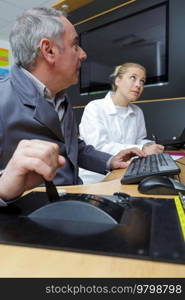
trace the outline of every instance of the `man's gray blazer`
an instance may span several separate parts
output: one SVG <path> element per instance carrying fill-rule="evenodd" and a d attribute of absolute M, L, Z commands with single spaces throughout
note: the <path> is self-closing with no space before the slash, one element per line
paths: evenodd
<path fill-rule="evenodd" d="M 58 144 L 60 148 L 60 152 L 66 159 L 66 164 L 58 170 L 57 175 L 54 181 L 56 185 L 69 185 L 82 183 L 78 175 L 78 166 L 93 171 L 104 174 L 106 173 L 106 164 L 110 156 L 109 154 L 95 150 L 92 146 L 87 146 L 82 140 L 78 139 L 77 132 L 77 128 L 71 106 L 66 98 L 66 105 L 64 116 L 62 121 L 63 125 L 64 137 L 62 134 L 60 121 L 54 107 L 43 98 L 34 84 L 19 67 L 15 66 L 11 69 L 10 76 L 0 82 L 0 169 L 4 169 L 12 155 L 19 141 L 23 139 L 40 139 L 50 141 Z"/>

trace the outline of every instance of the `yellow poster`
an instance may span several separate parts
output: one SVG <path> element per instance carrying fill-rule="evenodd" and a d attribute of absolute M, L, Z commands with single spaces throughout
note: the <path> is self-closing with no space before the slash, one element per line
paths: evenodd
<path fill-rule="evenodd" d="M 0 67 L 8 66 L 9 64 L 9 60 L 8 55 L 9 57 L 9 53 L 8 49 L 2 48 L 0 48 Z"/>

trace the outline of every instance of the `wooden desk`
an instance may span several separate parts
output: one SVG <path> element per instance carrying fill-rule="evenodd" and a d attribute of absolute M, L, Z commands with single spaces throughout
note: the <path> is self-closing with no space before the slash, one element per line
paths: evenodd
<path fill-rule="evenodd" d="M 109 278 L 120 277 L 122 278 L 127 277 L 144 277 L 148 278 L 153 277 L 163 277 L 167 278 L 172 277 L 185 277 L 185 265 L 174 264 L 133 259 L 122 258 L 91 254 L 78 253 L 66 251 L 42 249 L 20 246 L 4 245 L 0 244 L 0 277 L 79 277 L 111 277 Z M 120 184 L 120 179 L 123 173 L 123 170 L 116 170 L 109 175 L 104 182 L 96 184 L 64 187 L 67 192 L 94 193 L 102 193 L 111 194 L 118 191 L 122 191 L 134 195 L 139 195 L 136 185 L 130 185 L 124 186 Z M 182 170 L 181 179 L 185 184 L 185 166 L 179 165 Z M 185 157 L 181 160 L 185 163 Z"/>

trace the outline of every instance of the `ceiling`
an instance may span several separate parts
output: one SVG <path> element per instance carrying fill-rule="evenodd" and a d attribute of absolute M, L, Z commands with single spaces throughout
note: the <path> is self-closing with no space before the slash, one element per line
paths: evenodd
<path fill-rule="evenodd" d="M 0 40 L 3 40 L 8 41 L 9 34 L 17 16 L 18 16 L 25 10 L 32 7 L 42 6 L 47 7 L 51 7 L 52 3 L 57 2 L 54 0 L 0 0 Z"/>

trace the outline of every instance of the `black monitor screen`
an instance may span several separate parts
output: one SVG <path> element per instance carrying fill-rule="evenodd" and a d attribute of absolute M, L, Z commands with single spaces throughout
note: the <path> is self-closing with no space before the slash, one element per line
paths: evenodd
<path fill-rule="evenodd" d="M 86 61 L 82 63 L 80 82 L 80 90 L 81 94 L 86 93 L 92 93 L 110 90 L 110 75 L 116 66 L 126 62 L 135 62 L 143 65 L 147 71 L 147 76 L 146 85 L 162 84 L 168 82 L 168 40 L 167 42 L 168 10 L 167 3 L 162 4 L 128 16 L 81 33 L 80 36 L 80 42 L 81 46 L 87 53 L 88 57 Z"/>

